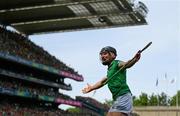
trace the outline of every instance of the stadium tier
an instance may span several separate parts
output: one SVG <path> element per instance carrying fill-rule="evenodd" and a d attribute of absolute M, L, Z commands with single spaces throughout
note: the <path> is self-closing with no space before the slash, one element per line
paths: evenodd
<path fill-rule="evenodd" d="M 21 35 L 14 32 L 8 31 L 7 32 L 4 28 L 0 27 L 1 41 L 0 39 L 1 45 L 0 57 L 5 59 L 20 63 L 20 64 L 25 65 L 26 65 L 29 67 L 35 68 L 41 70 L 61 76 L 73 79 L 79 81 L 83 81 L 83 79 L 82 75 L 80 75 L 71 68 L 65 65 L 65 64 L 58 60 L 53 56 L 52 56 L 49 54 L 42 48 L 38 46 L 33 43 L 27 38 Z"/>
<path fill-rule="evenodd" d="M 6 26 L 11 26 L 18 30 L 18 31 L 27 35 L 42 33 L 57 32 L 74 31 L 78 30 L 97 29 L 107 28 L 114 27 L 119 27 L 130 26 L 143 25 L 147 24 L 145 19 L 148 12 L 147 7 L 141 2 L 135 4 L 133 0 L 37 0 L 23 0 L 25 1 L 19 0 L 0 0 L 0 23 Z"/>
<path fill-rule="evenodd" d="M 31 68 L 33 70 L 39 70 L 38 72 L 46 73 L 50 73 L 51 75 L 55 75 L 57 77 L 59 76 L 61 78 L 68 78 L 73 79 L 77 81 L 83 81 L 83 77 L 79 75 L 73 74 L 67 71 L 62 70 L 58 70 L 52 67 L 41 64 L 34 62 L 30 61 L 17 57 L 8 54 L 3 52 L 0 52 L 0 59 L 2 60 L 16 64 L 18 64 L 22 65 L 27 68 Z"/>

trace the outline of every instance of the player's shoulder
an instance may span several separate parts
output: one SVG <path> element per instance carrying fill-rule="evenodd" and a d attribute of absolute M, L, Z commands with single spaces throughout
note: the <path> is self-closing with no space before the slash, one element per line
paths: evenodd
<path fill-rule="evenodd" d="M 119 64 L 120 63 L 124 61 L 119 60 L 115 60 L 115 62 Z"/>
<path fill-rule="evenodd" d="M 118 65 L 123 61 L 119 60 L 115 60 L 114 59 L 113 64 Z"/>
<path fill-rule="evenodd" d="M 115 61 L 118 66 L 121 67 L 123 65 L 124 65 L 125 62 L 121 60 L 117 60 Z"/>

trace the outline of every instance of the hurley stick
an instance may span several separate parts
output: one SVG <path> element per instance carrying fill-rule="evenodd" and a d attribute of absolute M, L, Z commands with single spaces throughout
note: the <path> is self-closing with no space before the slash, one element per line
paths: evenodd
<path fill-rule="evenodd" d="M 107 84 L 114 76 L 122 70 L 129 64 L 133 61 L 131 60 L 130 62 L 123 66 L 115 73 L 103 83 L 103 85 Z M 153 42 L 149 42 L 143 49 L 139 50 L 140 52 L 141 53 L 149 47 L 152 43 Z"/>

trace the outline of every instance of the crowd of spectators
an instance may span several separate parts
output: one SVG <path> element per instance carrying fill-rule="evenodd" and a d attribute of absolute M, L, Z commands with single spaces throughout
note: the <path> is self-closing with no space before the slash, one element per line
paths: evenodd
<path fill-rule="evenodd" d="M 0 105 L 0 116 L 69 116 L 67 115 L 71 116 L 71 113 L 70 113 L 66 111 L 60 110 L 62 109 L 51 110 L 53 109 L 48 109 L 48 110 L 44 108 L 40 108 L 35 106 L 31 107 L 33 106 L 29 107 L 28 105 L 21 105 L 17 103 L 13 104 L 11 104 L 7 103 L 7 101 L 5 102 L 1 102 Z"/>
<path fill-rule="evenodd" d="M 32 104 L 32 105 L 27 104 L 23 104 L 23 105 L 16 102 L 17 103 L 8 103 L 8 100 L 3 100 L 1 101 L 0 102 L 0 116 L 101 116 L 99 115 L 98 115 L 92 112 L 87 112 L 86 109 L 81 109 L 81 111 L 79 112 L 71 112 L 67 110 L 57 109 L 48 108 L 42 107 L 38 107 Z"/>
<path fill-rule="evenodd" d="M 54 90 L 53 88 L 48 88 L 37 86 L 33 85 L 35 86 L 30 86 L 25 84 L 25 83 L 18 81 L 20 82 L 17 82 L 13 80 L 8 80 L 10 81 L 5 80 L 4 81 L 0 75 L 0 87 L 3 87 L 8 89 L 17 90 L 21 92 L 27 93 L 31 93 L 30 94 L 35 96 L 36 95 L 48 96 L 58 98 L 69 100 L 75 100 L 73 99 L 69 96 Z"/>
<path fill-rule="evenodd" d="M 7 69 L 4 69 L 0 68 L 0 74 L 15 78 L 17 78 L 21 80 L 28 80 L 30 82 L 35 82 L 37 85 L 37 83 L 43 85 L 41 84 L 46 85 L 47 85 L 51 87 L 55 87 L 59 86 L 59 88 L 64 89 L 64 88 L 69 90 L 73 89 L 72 88 L 71 84 L 68 84 L 64 83 L 64 78 L 58 78 L 54 79 L 50 78 L 43 78 L 45 77 L 49 77 L 45 74 L 41 76 L 38 74 L 39 75 L 35 75 L 36 73 L 27 72 L 20 70 L 12 69 L 15 67 L 12 67 L 12 68 L 7 66 Z"/>
<path fill-rule="evenodd" d="M 42 64 L 50 66 L 60 70 L 66 71 L 74 74 L 79 75 L 75 70 L 70 67 L 69 67 L 61 61 L 56 58 L 56 57 L 51 55 L 45 50 L 41 47 L 32 42 L 28 37 L 23 35 L 16 32 L 15 32 L 8 30 L 2 26 L 0 24 L 0 52 L 4 52 L 7 53 L 11 55 L 17 56 L 25 59 L 28 60 Z"/>

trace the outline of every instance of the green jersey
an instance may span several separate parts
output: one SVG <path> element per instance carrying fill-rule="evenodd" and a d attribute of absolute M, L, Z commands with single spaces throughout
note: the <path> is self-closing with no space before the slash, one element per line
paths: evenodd
<path fill-rule="evenodd" d="M 126 70 L 119 71 L 117 74 L 115 74 L 119 69 L 118 65 L 122 62 L 118 60 L 113 60 L 109 66 L 108 65 L 107 78 L 110 79 L 107 83 L 108 84 L 108 88 L 109 88 L 112 94 L 113 100 L 114 100 L 118 97 L 126 93 L 131 92 L 126 82 Z M 113 77 L 111 80 L 110 78 L 113 76 Z"/>

